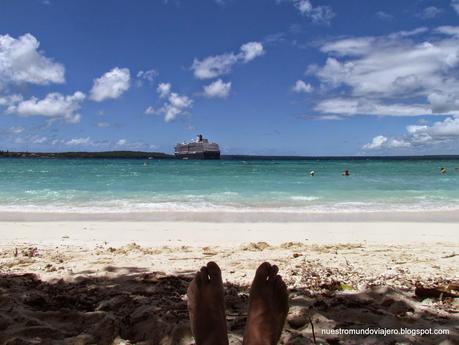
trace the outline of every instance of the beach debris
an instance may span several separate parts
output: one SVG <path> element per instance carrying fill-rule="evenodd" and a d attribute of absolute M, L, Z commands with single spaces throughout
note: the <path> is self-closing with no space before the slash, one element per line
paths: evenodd
<path fill-rule="evenodd" d="M 447 286 L 443 287 L 423 287 L 422 285 L 418 284 L 415 289 L 415 295 L 420 299 L 433 298 L 437 298 L 441 300 L 444 298 L 459 298 L 459 292 L 455 292 L 459 290 L 457 284 L 451 284 Z"/>
<path fill-rule="evenodd" d="M 36 257 L 40 254 L 38 254 L 38 249 L 35 247 L 29 247 L 21 250 L 22 257 L 23 256 L 31 258 Z"/>
<path fill-rule="evenodd" d="M 440 257 L 442 258 L 452 258 L 456 256 L 459 256 L 459 254 L 454 252 L 448 255 Z"/>
<path fill-rule="evenodd" d="M 271 248 L 271 246 L 266 242 L 262 242 L 262 241 L 260 242 L 252 242 L 248 244 L 244 245 L 241 246 L 241 249 L 245 251 L 263 251 L 263 250 Z"/>

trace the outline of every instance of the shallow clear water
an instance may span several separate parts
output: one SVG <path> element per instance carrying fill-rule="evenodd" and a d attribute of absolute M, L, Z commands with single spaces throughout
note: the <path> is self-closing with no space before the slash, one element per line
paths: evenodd
<path fill-rule="evenodd" d="M 151 160 L 146 163 L 140 160 L 28 159 L 0 159 L 0 211 L 46 211 L 119 212 L 176 210 L 197 211 L 204 210 L 294 212 L 342 212 L 398 210 L 450 210 L 459 209 L 459 172 L 455 170 L 459 165 L 459 160 L 347 160 L 249 161 L 233 160 L 207 161 Z M 448 168 L 448 173 L 442 176 L 438 170 L 443 166 Z M 349 168 L 351 176 L 343 177 L 340 172 Z M 315 177 L 308 176 L 311 170 L 317 172 Z"/>

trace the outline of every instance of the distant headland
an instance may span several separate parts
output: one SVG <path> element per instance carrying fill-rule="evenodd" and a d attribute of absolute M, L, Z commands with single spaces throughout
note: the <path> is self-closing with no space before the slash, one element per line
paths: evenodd
<path fill-rule="evenodd" d="M 61 159 L 65 158 L 72 159 L 175 159 L 174 155 L 158 152 L 127 151 L 112 151 L 90 152 L 79 151 L 73 152 L 22 152 L 4 151 L 0 151 L 0 158 L 25 158 L 48 159 Z"/>

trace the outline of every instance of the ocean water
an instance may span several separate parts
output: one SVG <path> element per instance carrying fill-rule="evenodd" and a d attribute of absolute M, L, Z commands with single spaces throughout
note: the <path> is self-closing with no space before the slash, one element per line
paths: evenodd
<path fill-rule="evenodd" d="M 340 212 L 415 211 L 434 210 L 459 210 L 459 170 L 459 160 L 249 160 L 191 161 L 169 160 L 143 160 L 37 159 L 0 159 L 0 211 L 29 212 L 77 212 L 90 213 L 170 211 L 284 212 L 301 213 Z M 340 173 L 347 168 L 352 175 L 344 178 Z M 440 167 L 448 168 L 448 174 L 440 174 Z M 314 177 L 308 176 L 311 169 L 317 173 Z"/>

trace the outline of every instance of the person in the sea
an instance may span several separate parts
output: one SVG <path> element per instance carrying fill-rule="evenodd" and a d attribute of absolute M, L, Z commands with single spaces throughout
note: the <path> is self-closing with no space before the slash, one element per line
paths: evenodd
<path fill-rule="evenodd" d="M 349 169 L 348 171 L 347 169 L 343 171 L 342 175 L 345 176 L 350 176 L 350 174 Z"/>
<path fill-rule="evenodd" d="M 287 287 L 278 272 L 278 266 L 265 262 L 257 268 L 250 290 L 248 316 L 243 338 L 243 345 L 274 345 L 278 343 L 282 332 L 289 308 Z M 224 300 L 224 292 L 221 271 L 218 265 L 214 262 L 210 262 L 198 271 L 189 286 L 187 292 L 189 313 L 192 333 L 197 345 L 228 345 L 228 339 Z"/>
<path fill-rule="evenodd" d="M 440 173 L 442 174 L 446 174 L 447 172 L 447 168 L 443 167 L 440 168 Z"/>
<path fill-rule="evenodd" d="M 311 171 L 310 172 L 310 176 L 315 176 L 315 171 L 313 170 Z"/>

